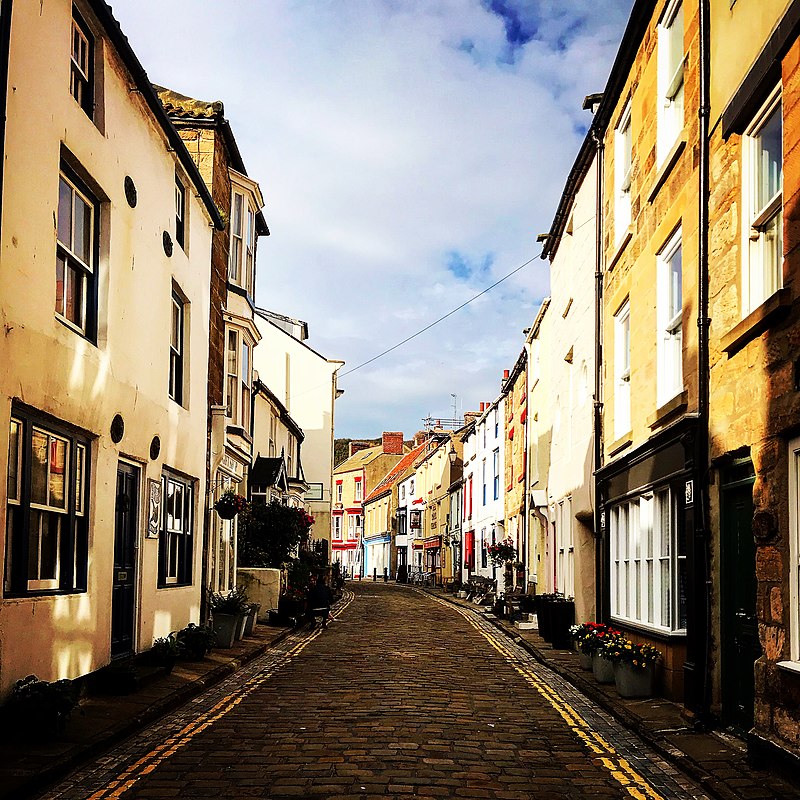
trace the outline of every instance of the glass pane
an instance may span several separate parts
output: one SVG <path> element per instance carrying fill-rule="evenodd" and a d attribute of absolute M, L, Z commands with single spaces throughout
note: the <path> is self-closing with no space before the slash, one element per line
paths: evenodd
<path fill-rule="evenodd" d="M 663 559 L 660 563 L 660 567 L 661 573 L 660 577 L 661 581 L 661 614 L 660 625 L 670 627 L 671 612 L 670 605 L 670 572 L 668 559 Z"/>
<path fill-rule="evenodd" d="M 233 331 L 229 331 L 228 336 L 228 373 L 232 375 L 238 375 L 238 349 L 237 334 Z"/>
<path fill-rule="evenodd" d="M 40 530 L 41 520 L 43 512 L 31 508 L 29 522 L 29 540 L 28 563 L 28 580 L 39 580 L 39 559 L 40 537 Z"/>
<path fill-rule="evenodd" d="M 85 447 L 78 445 L 76 448 L 76 472 L 75 495 L 75 507 L 77 515 L 83 514 L 84 508 L 84 494 L 83 490 L 85 467 Z"/>
<path fill-rule="evenodd" d="M 87 265 L 91 266 L 92 217 L 92 209 L 84 199 L 75 192 L 74 199 L 74 227 L 73 250 L 76 256 Z"/>
<path fill-rule="evenodd" d="M 181 308 L 179 303 L 173 298 L 172 313 L 171 340 L 171 345 L 174 350 L 179 353 L 181 350 Z"/>
<path fill-rule="evenodd" d="M 243 195 L 234 192 L 234 198 L 232 220 L 232 231 L 235 236 L 242 237 L 243 233 L 242 223 L 243 223 L 242 213 L 243 205 Z"/>
<path fill-rule="evenodd" d="M 64 259 L 59 255 L 56 260 L 56 293 L 55 312 L 64 315 L 65 310 L 64 306 L 65 280 L 66 264 Z"/>
<path fill-rule="evenodd" d="M 41 512 L 41 535 L 40 568 L 39 579 L 44 580 L 52 580 L 57 578 L 59 536 L 62 520 L 61 515 L 50 512 Z"/>
<path fill-rule="evenodd" d="M 57 234 L 58 240 L 71 249 L 72 241 L 72 187 L 61 177 L 59 184 L 59 192 L 58 211 Z"/>
<path fill-rule="evenodd" d="M 669 320 L 671 320 L 681 312 L 682 306 L 682 247 L 679 246 L 670 259 L 669 266 Z"/>
<path fill-rule="evenodd" d="M 167 530 L 174 530 L 175 526 L 175 484 L 171 481 L 167 481 L 167 501 L 166 505 L 167 513 Z"/>
<path fill-rule="evenodd" d="M 669 63 L 667 73 L 670 80 L 681 63 L 683 56 L 683 10 L 681 6 L 676 13 L 670 26 L 669 31 Z"/>
<path fill-rule="evenodd" d="M 763 298 L 765 299 L 770 296 L 782 286 L 782 271 L 783 249 L 782 235 L 783 225 L 783 214 L 780 210 L 765 226 L 763 235 L 764 249 L 764 277 Z"/>
<path fill-rule="evenodd" d="M 241 252 L 242 244 L 241 239 L 239 239 L 234 236 L 231 241 L 231 254 L 230 275 L 230 279 L 235 282 L 239 282 L 239 266 L 241 259 Z"/>
<path fill-rule="evenodd" d="M 66 296 L 64 314 L 65 318 L 80 328 L 83 329 L 83 297 L 84 279 L 83 274 L 73 267 L 68 264 L 66 266 Z"/>
<path fill-rule="evenodd" d="M 7 495 L 9 500 L 19 500 L 19 479 L 20 445 L 21 427 L 19 422 L 11 419 L 10 431 L 8 462 Z"/>
<path fill-rule="evenodd" d="M 242 372 L 241 374 L 242 382 L 249 385 L 250 379 L 250 349 L 248 344 L 243 343 L 242 352 Z"/>
<path fill-rule="evenodd" d="M 756 213 L 757 215 L 780 190 L 782 186 L 782 108 L 779 104 L 756 136 L 755 141 L 757 155 L 756 162 Z"/>
<path fill-rule="evenodd" d="M 49 496 L 48 505 L 53 508 L 66 509 L 66 483 L 67 475 L 68 443 L 61 439 L 50 437 L 50 443 Z"/>
<path fill-rule="evenodd" d="M 47 505 L 47 479 L 48 447 L 49 437 L 41 431 L 34 429 L 32 433 L 31 460 L 31 502 L 40 505 Z"/>

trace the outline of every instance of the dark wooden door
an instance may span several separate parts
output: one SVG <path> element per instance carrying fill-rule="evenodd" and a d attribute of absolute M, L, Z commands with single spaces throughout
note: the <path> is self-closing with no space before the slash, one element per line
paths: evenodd
<path fill-rule="evenodd" d="M 752 496 L 754 473 L 752 464 L 749 459 L 723 472 L 721 490 L 721 554 L 722 714 L 724 723 L 745 732 L 752 727 L 754 699 L 754 663 L 761 653 L 758 637 L 756 606 L 755 547 L 752 532 L 753 505 Z"/>
<path fill-rule="evenodd" d="M 136 550 L 138 529 L 139 481 L 139 470 L 135 466 L 118 462 L 115 521 L 114 561 L 112 601 L 111 658 L 123 657 L 132 653 L 134 644 L 134 628 L 136 604 Z"/>

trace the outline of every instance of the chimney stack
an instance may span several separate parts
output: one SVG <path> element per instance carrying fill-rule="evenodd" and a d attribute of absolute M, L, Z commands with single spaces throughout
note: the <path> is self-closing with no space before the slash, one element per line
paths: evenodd
<path fill-rule="evenodd" d="M 361 441 L 351 441 L 349 444 L 349 457 L 353 456 L 356 453 L 374 446 L 372 443 Z"/>
<path fill-rule="evenodd" d="M 403 432 L 388 432 L 384 431 L 382 436 L 383 450 L 383 454 L 394 455 L 403 455 Z"/>

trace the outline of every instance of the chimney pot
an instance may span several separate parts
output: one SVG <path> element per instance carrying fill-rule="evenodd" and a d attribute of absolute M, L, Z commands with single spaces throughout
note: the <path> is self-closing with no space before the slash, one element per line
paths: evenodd
<path fill-rule="evenodd" d="M 509 378 L 509 370 L 507 369 L 506 368 L 503 372 L 503 379 L 506 380 Z"/>

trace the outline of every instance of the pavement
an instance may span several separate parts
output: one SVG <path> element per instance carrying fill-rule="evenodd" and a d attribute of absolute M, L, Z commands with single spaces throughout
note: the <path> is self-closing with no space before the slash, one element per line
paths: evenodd
<path fill-rule="evenodd" d="M 626 701 L 579 669 L 575 652 L 555 651 L 534 632 L 521 630 L 441 591 L 366 583 L 350 584 L 329 630 L 257 628 L 254 636 L 227 650 L 215 650 L 202 662 L 180 662 L 172 672 L 131 695 L 85 698 L 61 739 L 48 744 L 9 742 L 0 743 L 0 800 L 22 800 L 44 790 L 43 799 L 125 798 L 313 797 L 334 800 L 368 800 L 379 797 L 446 797 L 514 800 L 635 796 L 630 781 L 647 788 L 642 797 L 800 800 L 800 789 L 770 772 L 752 770 L 742 742 L 732 737 L 690 730 L 677 705 L 661 699 Z"/>
<path fill-rule="evenodd" d="M 770 798 L 793 800 L 800 797 L 800 777 L 777 773 L 772 769 L 755 769 L 748 761 L 746 743 L 728 732 L 696 730 L 689 725 L 679 704 L 658 697 L 644 700 L 627 700 L 619 697 L 613 685 L 598 684 L 591 673 L 580 668 L 576 651 L 556 650 L 533 630 L 519 630 L 508 620 L 487 613 L 487 619 L 510 638 L 612 715 L 629 729 L 635 732 L 656 751 L 696 781 L 709 794 L 721 800 L 758 800 Z M 476 605 L 440 590 L 426 589 L 429 593 L 455 605 L 475 610 Z"/>
<path fill-rule="evenodd" d="M 230 649 L 214 649 L 200 662 L 179 661 L 170 674 L 158 675 L 137 692 L 123 695 L 97 695 L 84 697 L 72 716 L 63 735 L 55 740 L 47 742 L 16 740 L 5 735 L 0 738 L 0 800 L 23 800 L 63 776 L 75 767 L 92 761 L 100 754 L 126 737 L 148 726 L 172 710 L 191 700 L 264 653 L 290 633 L 290 629 L 256 625 L 252 635 L 238 642 Z"/>

